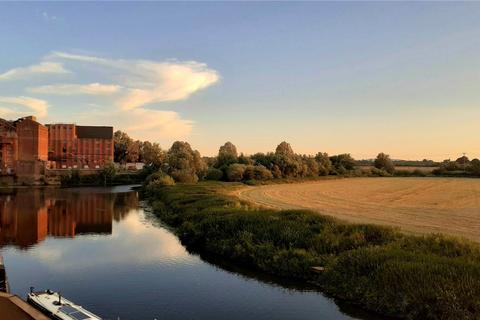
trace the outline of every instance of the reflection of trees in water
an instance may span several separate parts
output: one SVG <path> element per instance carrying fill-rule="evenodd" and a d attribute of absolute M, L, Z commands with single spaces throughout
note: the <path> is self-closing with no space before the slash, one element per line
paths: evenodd
<path fill-rule="evenodd" d="M 113 217 L 116 222 L 119 222 L 127 217 L 131 210 L 138 208 L 138 194 L 135 192 L 130 192 L 128 193 L 117 193 L 113 195 L 115 195 L 114 204 L 114 215 Z"/>
<path fill-rule="evenodd" d="M 138 206 L 138 200 L 136 192 L 122 193 L 101 193 L 93 189 L 83 189 L 22 189 L 0 194 L 0 246 L 8 244 L 14 244 L 22 248 L 26 248 L 44 240 L 47 236 L 62 237 L 72 237 L 82 234 L 112 234 L 112 220 L 120 221 L 126 217 L 130 211 Z"/>

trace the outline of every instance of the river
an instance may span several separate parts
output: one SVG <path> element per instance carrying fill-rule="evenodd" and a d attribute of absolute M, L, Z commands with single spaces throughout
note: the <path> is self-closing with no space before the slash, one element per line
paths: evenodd
<path fill-rule="evenodd" d="M 199 255 L 190 253 L 183 247 L 175 235 L 162 225 L 139 200 L 137 193 L 127 186 L 113 188 L 43 189 L 19 189 L 0 192 L 0 254 L 3 255 L 12 292 L 24 298 L 32 285 L 37 291 L 49 288 L 60 292 L 69 299 L 106 319 L 268 319 L 353 319 L 366 317 L 345 307 L 340 308 L 332 299 L 312 290 L 293 288 L 288 285 L 280 285 L 261 276 L 223 267 L 204 261 Z"/>

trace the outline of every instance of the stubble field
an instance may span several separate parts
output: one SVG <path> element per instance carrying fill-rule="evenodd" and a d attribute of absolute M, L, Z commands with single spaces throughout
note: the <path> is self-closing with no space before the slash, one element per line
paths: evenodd
<path fill-rule="evenodd" d="M 308 209 L 355 223 L 372 223 L 399 227 L 403 231 L 420 234 L 431 233 L 441 233 L 464 237 L 480 243 L 480 179 L 446 178 L 350 178 L 291 184 L 283 184 L 241 188 L 235 194 L 242 199 L 263 206 L 281 209 Z"/>

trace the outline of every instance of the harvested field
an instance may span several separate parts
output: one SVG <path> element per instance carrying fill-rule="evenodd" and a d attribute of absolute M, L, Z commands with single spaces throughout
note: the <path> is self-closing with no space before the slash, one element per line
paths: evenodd
<path fill-rule="evenodd" d="M 399 227 L 404 231 L 415 233 L 441 233 L 464 237 L 480 243 L 480 179 L 446 178 L 350 178 L 291 184 L 284 184 L 253 187 L 246 187 L 235 192 L 241 199 L 268 207 L 282 209 L 310 209 L 323 214 L 334 216 L 347 221 L 359 223 L 372 223 Z"/>

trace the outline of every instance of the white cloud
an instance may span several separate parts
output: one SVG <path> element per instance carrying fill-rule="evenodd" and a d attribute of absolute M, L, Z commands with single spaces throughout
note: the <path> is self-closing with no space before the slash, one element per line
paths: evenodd
<path fill-rule="evenodd" d="M 30 93 L 45 94 L 63 109 L 55 109 L 46 120 L 55 122 L 74 121 L 80 124 L 103 125 L 112 125 L 117 129 L 123 130 L 136 139 L 155 141 L 167 143 L 177 139 L 186 139 L 192 130 L 194 122 L 183 118 L 176 111 L 152 109 L 152 104 L 164 102 L 173 102 L 189 98 L 191 95 L 212 85 L 219 81 L 220 77 L 218 72 L 210 68 L 206 64 L 193 61 L 162 61 L 131 59 L 109 59 L 101 57 L 63 52 L 51 52 L 40 64 L 28 67 L 9 70 L 0 76 L 0 80 L 21 78 L 37 73 L 65 74 L 69 72 L 63 66 L 75 73 L 69 79 L 81 79 L 83 83 L 40 83 L 35 80 L 35 85 L 26 89 Z M 0 109 L 0 117 L 8 114 L 10 119 L 17 114 L 34 111 L 39 118 L 46 115 L 48 106 L 46 101 L 35 99 L 36 103 L 24 101 L 16 107 L 23 106 L 23 110 L 14 112 L 6 108 Z M 69 101 L 55 96 L 72 96 L 75 95 L 85 95 L 89 97 L 68 97 Z M 22 84 L 21 91 L 26 90 Z M 14 101 L 10 100 L 10 107 Z M 70 114 L 67 119 L 65 114 Z"/>
<path fill-rule="evenodd" d="M 22 96 L 16 97 L 8 97 L 0 96 L 0 117 L 10 119 L 12 119 L 29 115 L 34 115 L 40 118 L 47 116 L 49 106 L 46 101 L 34 98 Z"/>
<path fill-rule="evenodd" d="M 15 79 L 26 78 L 33 75 L 40 74 L 66 74 L 70 72 L 64 68 L 62 63 L 54 62 L 47 62 L 45 61 L 38 64 L 25 67 L 21 67 L 12 69 L 0 74 L 0 80 L 8 80 Z"/>
<path fill-rule="evenodd" d="M 205 64 L 193 61 L 182 62 L 176 61 L 161 62 L 146 60 L 107 59 L 93 56 L 79 55 L 60 52 L 55 52 L 48 56 L 49 59 L 59 59 L 97 65 L 102 68 L 111 69 L 118 79 L 126 89 L 126 93 L 119 97 L 116 104 L 125 110 L 138 108 L 148 104 L 161 102 L 182 100 L 187 98 L 193 94 L 214 84 L 220 79 L 218 72 L 210 68 Z"/>
<path fill-rule="evenodd" d="M 107 84 L 93 83 L 83 85 L 77 84 L 71 84 L 49 85 L 42 86 L 29 88 L 27 90 L 33 93 L 48 94 L 55 95 L 74 95 L 78 94 L 95 95 L 107 95 L 116 93 L 120 91 L 121 87 L 117 85 Z"/>
<path fill-rule="evenodd" d="M 192 131 L 194 122 L 190 120 L 184 119 L 175 111 L 167 111 L 139 108 L 127 111 L 96 106 L 96 110 L 91 110 L 75 115 L 76 122 L 80 124 L 103 125 L 108 124 L 114 126 L 115 130 L 121 130 L 126 132 L 134 139 L 154 141 L 160 142 L 163 144 L 171 143 L 172 140 L 184 139 L 188 137 Z M 53 122 L 58 122 L 54 118 Z"/>

